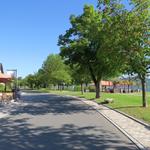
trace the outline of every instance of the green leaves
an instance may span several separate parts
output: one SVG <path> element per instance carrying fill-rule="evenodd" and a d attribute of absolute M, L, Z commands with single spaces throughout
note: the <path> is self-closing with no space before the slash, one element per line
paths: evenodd
<path fill-rule="evenodd" d="M 70 18 L 71 28 L 67 30 L 65 34 L 59 37 L 59 44 L 61 51 L 60 53 L 64 58 L 67 63 L 71 65 L 77 65 L 84 69 L 84 68 L 88 69 L 94 83 L 103 78 L 108 78 L 119 74 L 123 70 L 124 66 L 130 65 L 129 69 L 132 69 L 132 72 L 144 74 L 146 74 L 146 69 L 149 64 L 150 52 L 150 44 L 149 40 L 150 26 L 149 0 L 142 0 L 144 1 L 136 0 L 131 1 L 133 10 L 128 10 L 121 4 L 120 0 L 98 0 L 98 10 L 95 10 L 93 6 L 85 5 L 84 10 L 82 15 L 76 16 L 72 15 Z"/>
<path fill-rule="evenodd" d="M 65 82 L 67 83 L 71 81 L 69 73 L 69 69 L 68 66 L 65 65 L 61 57 L 62 56 L 56 55 L 51 54 L 51 56 L 50 54 L 44 62 L 42 68 L 44 72 L 45 76 L 45 78 L 47 81 L 48 82 L 52 84 L 60 84 Z"/>
<path fill-rule="evenodd" d="M 88 68 L 88 72 L 92 79 L 95 84 L 99 83 L 102 78 L 107 78 L 118 74 L 118 71 L 123 64 L 122 57 L 120 57 L 120 46 L 117 45 L 122 42 L 121 36 L 117 32 L 121 33 L 121 28 L 119 22 L 121 20 L 122 10 L 118 6 L 116 2 L 109 5 L 109 1 L 102 1 L 109 6 L 109 10 L 101 11 L 95 10 L 93 6 L 89 6 L 85 5 L 83 14 L 76 16 L 71 16 L 70 21 L 72 27 L 68 30 L 67 30 L 65 34 L 59 37 L 59 45 L 61 49 L 60 53 L 64 58 L 67 64 L 80 66 L 80 68 L 83 68 L 82 72 L 85 72 Z M 110 11 L 112 7 L 117 9 L 117 11 Z M 118 15 L 114 15 L 115 12 Z"/>

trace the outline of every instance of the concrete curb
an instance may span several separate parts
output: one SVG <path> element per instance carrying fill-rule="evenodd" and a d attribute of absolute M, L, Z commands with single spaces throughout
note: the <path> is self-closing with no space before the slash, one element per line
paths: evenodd
<path fill-rule="evenodd" d="M 135 121 L 149 128 L 150 128 L 150 125 L 144 122 L 129 115 L 125 113 L 118 110 L 112 108 L 104 104 L 100 104 L 93 100 L 92 102 L 94 102 L 99 105 L 101 105 L 107 108 L 117 112 Z M 71 96 L 71 97 L 80 99 L 81 100 L 86 100 L 88 99 L 80 98 L 75 96 Z M 67 96 L 69 96 L 68 94 Z"/>
<path fill-rule="evenodd" d="M 110 122 L 117 128 L 130 140 L 136 145 L 139 150 L 145 150 L 147 149 L 143 146 L 145 145 L 143 145 L 129 134 L 123 129 L 119 126 L 113 121 L 99 110 L 94 107 L 91 105 L 86 103 L 85 101 L 87 101 L 87 99 L 81 98 L 75 96 L 71 96 L 67 95 L 67 97 L 70 97 L 75 98 L 82 101 L 83 102 L 87 105 L 88 105 L 93 108 L 105 118 Z M 120 112 L 117 111 L 111 108 L 107 107 L 107 108 L 117 112 L 120 113 Z M 144 124 L 139 121 L 137 121 L 137 120 L 136 118 L 135 121 L 136 121 L 140 123 L 143 125 L 145 125 L 145 122 Z M 99 104 L 94 101 L 91 102 L 93 102 L 99 105 L 101 104 Z M 129 118 L 134 120 L 133 118 L 131 117 L 129 117 Z M 124 114 L 125 113 L 121 113 L 123 116 Z M 126 115 L 124 116 L 128 117 L 128 115 Z"/>
<path fill-rule="evenodd" d="M 118 110 L 112 108 L 103 104 L 99 104 L 99 105 L 103 105 L 105 107 L 117 112 L 135 121 L 149 128 L 150 128 L 150 125 L 142 121 L 131 116 L 125 113 Z"/>
<path fill-rule="evenodd" d="M 146 148 L 138 141 L 129 134 L 123 129 L 119 126 L 107 116 L 98 110 L 96 110 L 110 122 L 120 130 L 124 135 L 128 137 L 128 139 L 129 139 L 136 145 L 139 150 L 145 150 Z"/>

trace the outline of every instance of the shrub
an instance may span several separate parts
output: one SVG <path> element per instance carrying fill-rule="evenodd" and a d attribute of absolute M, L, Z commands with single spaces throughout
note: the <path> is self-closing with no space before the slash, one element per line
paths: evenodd
<path fill-rule="evenodd" d="M 2 84 L 0 84 L 0 91 L 4 91 L 4 85 Z"/>
<path fill-rule="evenodd" d="M 89 92 L 95 92 L 96 90 L 95 91 L 95 86 L 89 86 L 88 90 L 89 88 Z"/>
<path fill-rule="evenodd" d="M 81 91 L 81 89 L 80 85 L 75 85 L 74 87 L 74 91 Z"/>

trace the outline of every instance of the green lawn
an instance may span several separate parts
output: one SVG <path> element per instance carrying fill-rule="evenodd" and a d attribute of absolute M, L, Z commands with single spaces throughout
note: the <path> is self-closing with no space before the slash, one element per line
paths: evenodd
<path fill-rule="evenodd" d="M 136 118 L 144 121 L 150 124 L 150 106 L 147 108 L 140 107 L 142 106 L 141 93 L 124 94 L 114 93 L 102 93 L 101 98 L 96 100 L 98 103 L 103 102 L 105 98 L 112 98 L 114 99 L 114 103 L 110 104 L 108 104 L 108 106 L 126 113 Z M 77 96 L 79 97 L 93 100 L 95 97 L 95 93 L 90 93 L 88 92 L 83 95 L 79 92 L 61 91 L 53 91 L 43 90 L 43 92 L 48 92 L 61 95 L 68 95 Z M 150 93 L 147 93 L 147 97 L 149 105 L 150 105 Z"/>
<path fill-rule="evenodd" d="M 114 99 L 114 103 L 108 105 L 113 108 L 124 112 L 134 117 L 144 121 L 148 123 L 150 123 L 150 106 L 147 108 L 140 107 L 142 106 L 141 94 L 137 95 L 138 94 L 113 94 L 103 93 L 102 99 L 103 101 L 106 98 L 112 98 Z M 150 105 L 150 98 L 148 95 L 147 98 Z M 98 100 L 97 100 L 98 102 L 102 100 Z"/>

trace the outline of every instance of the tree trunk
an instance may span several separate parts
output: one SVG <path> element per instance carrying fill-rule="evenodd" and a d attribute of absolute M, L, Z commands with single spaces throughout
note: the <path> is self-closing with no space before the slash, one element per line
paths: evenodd
<path fill-rule="evenodd" d="M 100 98 L 100 81 L 98 81 L 95 83 L 96 93 L 96 98 Z"/>
<path fill-rule="evenodd" d="M 126 91 L 126 85 L 124 83 L 124 94 Z"/>
<path fill-rule="evenodd" d="M 115 92 L 116 84 L 113 84 L 113 91 L 111 90 L 114 94 Z"/>
<path fill-rule="evenodd" d="M 46 83 L 44 83 L 43 86 L 43 88 L 46 88 Z"/>
<path fill-rule="evenodd" d="M 141 79 L 142 91 L 142 99 L 143 107 L 147 107 L 148 106 L 146 98 L 146 83 L 145 78 L 143 78 Z"/>
<path fill-rule="evenodd" d="M 66 89 L 65 88 L 65 85 L 63 83 L 62 85 L 62 90 Z"/>
<path fill-rule="evenodd" d="M 62 84 L 60 84 L 60 86 L 59 90 L 62 91 Z"/>
<path fill-rule="evenodd" d="M 4 90 L 6 93 L 7 88 L 6 83 L 5 84 Z"/>
<path fill-rule="evenodd" d="M 130 85 L 128 83 L 127 87 L 128 85 L 128 94 L 130 91 Z"/>
<path fill-rule="evenodd" d="M 84 93 L 83 82 L 82 84 L 81 82 L 81 90 L 82 96 Z"/>
<path fill-rule="evenodd" d="M 89 62 L 89 70 L 93 81 L 95 85 L 96 91 L 96 98 L 100 98 L 100 83 L 102 75 L 101 77 L 100 74 L 98 78 L 96 78 L 96 75 L 94 73 L 93 69 L 90 64 Z"/>

